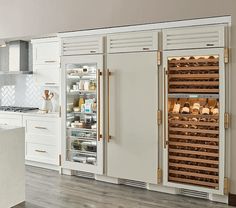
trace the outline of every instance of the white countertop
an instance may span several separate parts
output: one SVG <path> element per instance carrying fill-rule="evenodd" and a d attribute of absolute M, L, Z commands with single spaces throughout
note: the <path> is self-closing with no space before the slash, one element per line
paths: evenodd
<path fill-rule="evenodd" d="M 8 114 L 19 115 L 32 116 L 36 116 L 49 117 L 53 117 L 57 118 L 57 117 L 59 118 L 60 117 L 59 112 L 43 113 L 42 113 L 37 110 L 32 110 L 34 111 L 22 112 L 18 112 L 4 111 L 0 111 L 0 114 Z"/>

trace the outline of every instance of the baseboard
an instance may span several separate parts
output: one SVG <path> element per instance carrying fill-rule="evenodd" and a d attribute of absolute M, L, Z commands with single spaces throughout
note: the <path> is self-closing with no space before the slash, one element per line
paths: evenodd
<path fill-rule="evenodd" d="M 233 194 L 229 193 L 229 199 L 228 204 L 231 206 L 236 206 L 236 194 Z"/>
<path fill-rule="evenodd" d="M 151 191 L 161 192 L 164 193 L 172 194 L 176 194 L 180 193 L 178 191 L 178 189 L 174 188 L 161 185 L 151 184 L 147 184 L 147 189 Z"/>
<path fill-rule="evenodd" d="M 95 175 L 95 179 L 99 181 L 110 183 L 114 184 L 118 184 L 119 183 L 118 178 L 115 178 L 103 175 Z"/>
<path fill-rule="evenodd" d="M 229 199 L 228 195 L 221 195 L 213 194 L 209 194 L 209 200 L 216 202 L 218 202 L 228 204 L 228 199 Z"/>
<path fill-rule="evenodd" d="M 25 163 L 26 165 L 35 166 L 33 167 L 38 167 L 46 169 L 55 170 L 59 172 L 60 172 L 60 166 L 56 165 L 49 164 L 37 162 L 26 160 Z"/>

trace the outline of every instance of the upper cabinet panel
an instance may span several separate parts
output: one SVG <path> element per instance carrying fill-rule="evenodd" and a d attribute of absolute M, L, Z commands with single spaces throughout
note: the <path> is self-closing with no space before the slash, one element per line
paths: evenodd
<path fill-rule="evenodd" d="M 85 36 L 83 37 L 72 37 L 62 38 L 62 55 L 67 56 L 65 55 L 70 55 L 97 54 L 101 54 L 104 52 L 104 48 L 103 43 L 104 43 L 103 38 L 102 36 Z"/>
<path fill-rule="evenodd" d="M 189 27 L 173 29 L 167 29 L 163 30 L 163 49 L 166 50 L 185 49 L 204 48 L 208 48 L 225 47 L 225 40 L 224 35 L 225 37 L 224 25 L 218 25 L 216 26 L 211 26 L 193 27 Z"/>
<path fill-rule="evenodd" d="M 59 47 L 59 43 L 58 38 L 44 38 L 40 39 L 36 39 L 31 41 L 33 45 L 33 65 L 52 65 L 59 64 L 60 62 L 60 57 L 59 53 L 60 53 Z"/>
<path fill-rule="evenodd" d="M 110 53 L 130 52 L 147 51 L 153 51 L 158 50 L 158 32 L 156 31 L 148 31 L 146 32 L 132 32 L 126 33 L 112 34 L 107 36 L 107 52 Z"/>

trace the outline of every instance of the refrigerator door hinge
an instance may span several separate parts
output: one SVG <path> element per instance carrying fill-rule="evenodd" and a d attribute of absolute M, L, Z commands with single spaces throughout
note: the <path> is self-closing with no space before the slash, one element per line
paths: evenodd
<path fill-rule="evenodd" d="M 168 69 L 167 71 L 166 69 L 165 74 L 168 75 L 169 73 Z"/>
<path fill-rule="evenodd" d="M 162 52 L 161 51 L 157 51 L 157 65 L 160 66 L 161 64 L 161 58 Z"/>
<path fill-rule="evenodd" d="M 162 181 L 162 169 L 158 168 L 157 173 L 157 181 L 159 185 Z"/>
<path fill-rule="evenodd" d="M 61 166 L 62 165 L 61 160 L 61 153 L 59 156 L 59 166 Z"/>
<path fill-rule="evenodd" d="M 225 129 L 228 129 L 230 125 L 230 114 L 226 112 L 224 115 L 224 125 Z"/>
<path fill-rule="evenodd" d="M 162 124 L 162 112 L 163 111 L 159 110 L 157 112 L 157 124 L 160 125 Z"/>
<path fill-rule="evenodd" d="M 230 190 L 229 191 L 230 188 L 229 183 L 230 185 L 229 180 L 229 178 L 225 177 L 224 180 L 224 194 L 228 194 Z"/>
<path fill-rule="evenodd" d="M 229 48 L 224 48 L 224 63 L 229 63 Z"/>

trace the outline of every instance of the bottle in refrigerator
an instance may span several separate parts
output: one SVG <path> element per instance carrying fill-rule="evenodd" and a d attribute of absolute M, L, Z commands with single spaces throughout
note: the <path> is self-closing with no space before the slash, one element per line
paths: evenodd
<path fill-rule="evenodd" d="M 189 98 L 187 98 L 186 102 L 185 102 L 181 111 L 182 114 L 189 114 L 190 112 L 190 107 Z"/>

